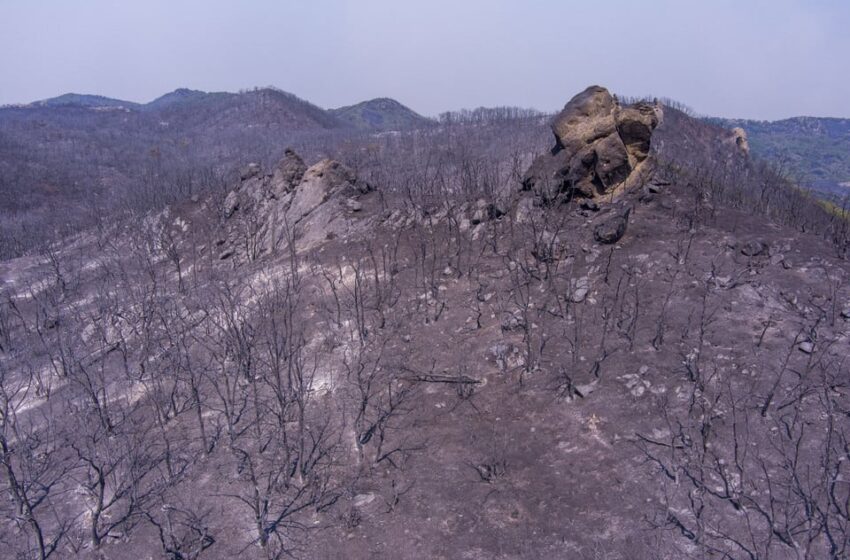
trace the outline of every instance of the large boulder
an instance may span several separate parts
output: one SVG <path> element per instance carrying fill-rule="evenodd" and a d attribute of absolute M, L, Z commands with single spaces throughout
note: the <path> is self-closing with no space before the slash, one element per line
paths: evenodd
<path fill-rule="evenodd" d="M 597 242 L 604 244 L 613 244 L 620 240 L 626 232 L 631 211 L 630 207 L 616 208 L 608 215 L 603 218 L 594 228 L 594 237 Z"/>
<path fill-rule="evenodd" d="M 546 202 L 563 195 L 568 197 L 579 196 L 591 198 L 609 194 L 619 188 L 628 188 L 647 176 L 642 162 L 648 158 L 652 134 L 664 115 L 659 106 L 647 103 L 637 103 L 623 108 L 605 88 L 593 85 L 570 100 L 551 124 L 556 144 L 549 152 L 535 159 L 523 178 L 522 189 L 533 191 Z"/>

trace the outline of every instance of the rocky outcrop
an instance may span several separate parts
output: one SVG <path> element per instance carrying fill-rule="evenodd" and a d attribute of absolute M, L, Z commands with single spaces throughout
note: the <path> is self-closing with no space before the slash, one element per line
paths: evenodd
<path fill-rule="evenodd" d="M 308 168 L 300 156 L 288 148 L 272 173 L 265 173 L 256 165 L 242 171 L 239 186 L 227 195 L 223 204 L 223 223 L 222 260 L 237 256 L 251 260 L 262 254 L 272 251 L 291 240 L 298 239 L 301 247 L 307 247 L 330 237 L 343 235 L 350 230 L 352 216 L 363 214 L 364 204 L 358 199 L 373 189 L 370 185 L 357 177 L 351 169 L 337 161 L 325 159 Z"/>
<path fill-rule="evenodd" d="M 261 168 L 260 164 L 256 163 L 250 163 L 242 169 L 240 173 L 240 180 L 245 181 L 257 175 L 261 172 Z"/>
<path fill-rule="evenodd" d="M 369 192 L 372 188 L 366 183 L 358 179 L 351 169 L 334 160 L 325 159 L 307 169 L 300 183 L 294 191 L 294 195 L 286 213 L 288 221 L 294 224 L 312 212 L 330 198 L 332 194 L 340 193 L 347 200 Z"/>
<path fill-rule="evenodd" d="M 646 173 L 645 164 L 649 156 L 652 134 L 664 115 L 659 105 L 645 103 L 637 103 L 623 108 L 605 88 L 592 86 L 571 99 L 551 124 L 556 143 L 550 152 L 535 159 L 523 178 L 523 189 L 533 191 L 547 202 L 563 195 L 567 197 L 580 196 L 591 198 L 609 194 L 617 188 L 644 181 Z"/>
<path fill-rule="evenodd" d="M 224 200 L 223 207 L 224 218 L 229 218 L 239 209 L 240 200 L 238 191 L 231 191 Z"/>
<path fill-rule="evenodd" d="M 743 128 L 739 127 L 736 127 L 731 130 L 734 136 L 735 143 L 740 150 L 745 154 L 749 154 L 749 146 L 747 134 Z"/>
<path fill-rule="evenodd" d="M 274 173 L 272 183 L 280 187 L 280 194 L 284 194 L 293 190 L 301 181 L 304 175 L 307 170 L 307 166 L 301 157 L 291 149 L 287 148 Z"/>

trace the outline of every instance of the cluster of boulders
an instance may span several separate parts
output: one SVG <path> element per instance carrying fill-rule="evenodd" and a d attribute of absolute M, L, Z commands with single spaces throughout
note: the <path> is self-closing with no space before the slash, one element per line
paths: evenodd
<path fill-rule="evenodd" d="M 645 181 L 650 170 L 646 164 L 649 158 L 652 133 L 662 120 L 663 112 L 659 104 L 641 102 L 622 107 L 604 87 L 592 86 L 571 99 L 553 122 L 552 127 L 556 142 L 551 151 L 536 158 L 523 178 L 523 189 L 531 191 L 547 202 L 562 196 L 596 198 L 611 194 L 618 189 Z"/>
<path fill-rule="evenodd" d="M 216 244 L 220 249 L 220 259 L 227 259 L 235 255 L 238 248 L 246 247 L 249 259 L 274 249 L 296 237 L 306 246 L 327 237 L 342 234 L 350 227 L 347 217 L 363 211 L 361 196 L 373 190 L 372 186 L 358 177 L 350 168 L 337 161 L 326 159 L 308 167 L 300 156 L 288 148 L 279 162 L 271 172 L 264 173 L 260 164 L 251 163 L 241 171 L 239 186 L 227 195 L 222 206 L 224 222 L 222 235 Z"/>

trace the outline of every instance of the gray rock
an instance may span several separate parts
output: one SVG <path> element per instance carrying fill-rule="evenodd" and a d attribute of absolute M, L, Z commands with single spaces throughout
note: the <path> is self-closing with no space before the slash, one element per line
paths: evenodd
<path fill-rule="evenodd" d="M 599 382 L 598 379 L 586 384 L 579 384 L 574 386 L 574 390 L 575 394 L 581 398 L 587 398 L 591 393 L 595 391 Z"/>
<path fill-rule="evenodd" d="M 353 212 L 360 212 L 363 208 L 362 204 L 358 200 L 349 198 L 345 200 L 345 205 L 347 209 Z"/>
<path fill-rule="evenodd" d="M 503 342 L 499 342 L 490 347 L 489 352 L 494 359 L 499 369 L 503 372 L 513 368 L 520 367 L 525 365 L 525 360 L 518 348 L 511 344 Z"/>
<path fill-rule="evenodd" d="M 525 196 L 520 198 L 516 205 L 515 216 L 515 220 L 519 225 L 531 221 L 534 205 L 534 199 L 529 196 Z"/>
<path fill-rule="evenodd" d="M 523 318 L 515 314 L 505 314 L 502 319 L 501 324 L 501 330 L 505 332 L 509 332 L 514 331 L 521 330 L 525 328 L 526 324 Z"/>
<path fill-rule="evenodd" d="M 573 303 L 581 303 L 585 300 L 588 293 L 589 289 L 585 287 L 577 288 L 571 294 L 570 298 Z"/>
<path fill-rule="evenodd" d="M 226 260 L 233 256 L 234 252 L 232 249 L 227 249 L 220 253 L 219 258 L 221 260 Z"/>
<path fill-rule="evenodd" d="M 806 354 L 812 354 L 812 353 L 814 349 L 814 345 L 813 343 L 809 341 L 804 341 L 806 342 L 803 342 L 798 345 L 798 349 L 802 352 Z"/>
<path fill-rule="evenodd" d="M 495 204 L 489 203 L 483 199 L 479 199 L 475 203 L 471 218 L 471 223 L 474 225 L 484 222 L 500 218 L 505 213 L 504 210 Z"/>
<path fill-rule="evenodd" d="M 471 219 L 471 224 L 476 225 L 489 219 L 488 206 L 485 200 L 480 199 L 475 202 L 474 208 Z"/>
<path fill-rule="evenodd" d="M 594 231 L 594 237 L 597 242 L 605 244 L 611 244 L 615 243 L 622 238 L 626 231 L 631 210 L 628 206 L 625 210 L 618 211 L 595 226 Z"/>
<path fill-rule="evenodd" d="M 231 191 L 225 199 L 223 209 L 225 219 L 232 216 L 236 210 L 238 210 L 240 204 L 240 200 L 239 195 L 237 191 Z"/>
<path fill-rule="evenodd" d="M 571 285 L 570 301 L 574 303 L 582 303 L 586 298 L 589 292 L 589 280 L 587 276 L 572 280 Z"/>
<path fill-rule="evenodd" d="M 358 182 L 356 177 L 350 169 L 342 164 L 333 160 L 325 159 L 307 169 L 300 183 L 294 191 L 292 201 L 287 212 L 287 219 L 290 224 L 296 224 L 303 218 L 312 212 L 330 197 L 334 192 L 342 192 L 356 197 L 360 191 L 356 185 Z"/>
<path fill-rule="evenodd" d="M 740 250 L 741 253 L 746 256 L 756 256 L 760 255 L 765 252 L 767 248 L 766 244 L 756 240 L 751 240 L 741 245 Z"/>
<path fill-rule="evenodd" d="M 242 169 L 240 175 L 240 179 L 243 181 L 247 180 L 259 174 L 261 170 L 260 164 L 256 163 L 250 163 Z"/>
<path fill-rule="evenodd" d="M 360 508 L 365 506 L 371 503 L 376 499 L 376 495 L 373 493 L 357 494 L 353 499 L 353 503 L 354 507 Z"/>

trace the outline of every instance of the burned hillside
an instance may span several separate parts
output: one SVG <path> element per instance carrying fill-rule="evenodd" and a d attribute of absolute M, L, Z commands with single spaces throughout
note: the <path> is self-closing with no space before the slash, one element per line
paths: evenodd
<path fill-rule="evenodd" d="M 627 105 L 598 86 L 573 97 L 547 133 L 515 123 L 514 145 L 492 142 L 485 125 L 455 125 L 340 151 L 337 157 L 311 160 L 287 150 L 277 165 L 250 164 L 227 189 L 169 206 L 138 221 L 112 221 L 45 248 L 41 254 L 0 262 L 0 442 L 3 495 L 0 539 L 18 558 L 430 558 L 513 559 L 846 558 L 850 536 L 848 473 L 850 289 L 844 224 L 749 156 L 733 132 L 703 123 L 652 100 Z"/>

